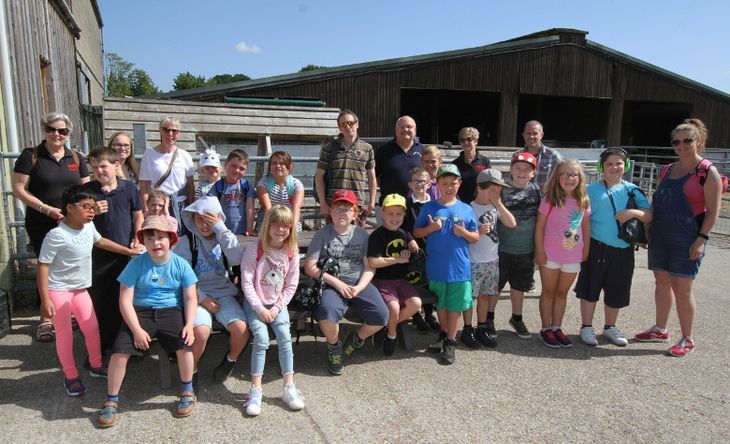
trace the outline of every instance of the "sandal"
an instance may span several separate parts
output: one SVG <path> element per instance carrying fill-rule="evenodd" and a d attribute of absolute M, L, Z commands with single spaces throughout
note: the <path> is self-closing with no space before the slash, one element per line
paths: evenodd
<path fill-rule="evenodd" d="M 39 342 L 53 342 L 55 339 L 55 331 L 52 323 L 50 320 L 40 321 L 40 323 L 38 326 L 36 337 Z"/>
<path fill-rule="evenodd" d="M 118 420 L 117 410 L 118 410 L 118 402 L 106 401 L 103 405 L 98 418 L 97 423 L 100 428 L 107 428 L 112 426 L 116 424 Z"/>
<path fill-rule="evenodd" d="M 196 398 L 193 392 L 185 391 L 179 394 L 180 398 L 177 405 L 176 412 L 178 418 L 186 417 L 191 415 L 195 409 Z"/>

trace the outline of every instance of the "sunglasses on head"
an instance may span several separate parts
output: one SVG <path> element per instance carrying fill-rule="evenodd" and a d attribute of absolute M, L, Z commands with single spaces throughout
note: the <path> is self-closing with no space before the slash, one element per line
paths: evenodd
<path fill-rule="evenodd" d="M 50 134 L 53 133 L 58 133 L 59 135 L 66 136 L 70 133 L 68 128 L 57 128 L 50 126 L 45 126 L 45 132 Z"/>
<path fill-rule="evenodd" d="M 672 146 L 678 146 L 681 144 L 690 145 L 695 139 L 690 138 L 686 138 L 684 139 L 675 139 L 671 141 Z"/>
<path fill-rule="evenodd" d="M 355 121 L 346 121 L 338 123 L 338 127 L 342 129 L 347 128 L 352 128 L 358 123 Z"/>

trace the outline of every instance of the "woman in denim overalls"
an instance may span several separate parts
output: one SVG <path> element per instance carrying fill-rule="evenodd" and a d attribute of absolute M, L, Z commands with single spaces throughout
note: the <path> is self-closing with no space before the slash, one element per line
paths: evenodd
<path fill-rule="evenodd" d="M 719 216 L 721 194 L 721 181 L 716 168 L 709 168 L 705 185 L 700 185 L 696 173 L 707 138 L 707 129 L 699 119 L 687 119 L 672 131 L 672 144 L 680 160 L 666 168 L 652 199 L 654 217 L 650 232 L 648 264 L 655 277 L 656 324 L 647 330 L 636 334 L 634 339 L 645 342 L 667 342 L 670 334 L 666 328 L 673 301 L 675 298 L 682 336 L 675 345 L 668 349 L 668 353 L 674 356 L 683 356 L 694 350 L 693 325 L 695 310 L 695 301 L 692 291 L 692 283 L 699 270 L 707 239 Z"/>

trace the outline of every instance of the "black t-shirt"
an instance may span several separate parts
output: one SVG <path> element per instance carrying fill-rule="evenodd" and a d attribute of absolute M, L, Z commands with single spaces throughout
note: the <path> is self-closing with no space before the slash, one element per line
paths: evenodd
<path fill-rule="evenodd" d="M 89 176 L 86 161 L 82 155 L 77 153 L 78 163 L 75 162 L 72 151 L 66 147 L 64 155 L 61 159 L 57 160 L 51 156 L 46 147 L 45 141 L 36 147 L 24 149 L 15 163 L 14 172 L 29 176 L 28 185 L 28 192 L 35 196 L 45 204 L 57 208 L 61 208 L 61 198 L 64 191 L 69 185 L 80 184 L 82 179 Z M 27 207 L 26 216 L 26 224 L 38 223 L 43 224 L 47 223 L 48 217 L 44 214 L 40 214 L 37 208 Z M 32 162 L 34 149 L 37 153 L 37 160 L 34 167 Z"/>
<path fill-rule="evenodd" d="M 371 232 L 368 243 L 368 257 L 398 257 L 401 251 L 408 248 L 408 243 L 413 239 L 412 235 L 401 228 L 395 231 L 389 230 L 382 226 Z M 375 279 L 405 279 L 408 272 L 408 263 L 403 264 L 397 264 L 386 267 L 375 269 Z"/>
<path fill-rule="evenodd" d="M 134 234 L 133 217 L 132 212 L 142 210 L 141 201 L 138 190 L 132 181 L 121 179 L 117 179 L 118 183 L 117 188 L 108 192 L 102 191 L 101 185 L 98 181 L 94 180 L 88 183 L 87 187 L 96 194 L 100 200 L 106 200 L 108 204 L 108 212 L 96 215 L 93 221 L 99 233 L 104 237 L 124 246 L 128 246 L 133 238 Z"/>
<path fill-rule="evenodd" d="M 480 171 L 490 168 L 490 161 L 487 157 L 477 153 L 476 157 L 471 163 L 467 163 L 464 158 L 463 150 L 457 159 L 453 159 L 452 163 L 457 166 L 460 172 L 462 182 L 458 192 L 458 196 L 461 201 L 465 203 L 469 203 L 475 198 L 476 188 L 476 180 Z"/>

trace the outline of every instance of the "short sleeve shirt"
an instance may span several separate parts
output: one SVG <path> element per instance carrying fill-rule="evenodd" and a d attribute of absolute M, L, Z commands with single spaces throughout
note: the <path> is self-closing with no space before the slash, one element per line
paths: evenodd
<path fill-rule="evenodd" d="M 63 222 L 47 234 L 42 245 L 38 261 L 45 264 L 49 264 L 49 290 L 77 290 L 89 288 L 91 284 L 91 254 L 94 243 L 100 240 L 101 236 L 97 231 L 93 223 L 88 223 L 78 230 L 69 227 Z"/>
<path fill-rule="evenodd" d="M 399 257 L 402 250 L 407 250 L 409 241 L 413 240 L 413 236 L 401 228 L 393 231 L 382 226 L 371 232 L 368 243 L 368 256 L 376 258 L 384 257 L 386 258 Z M 375 279 L 405 279 L 408 272 L 408 263 L 397 264 L 375 269 Z"/>
<path fill-rule="evenodd" d="M 408 183 L 411 177 L 410 173 L 413 168 L 421 166 L 422 160 L 423 145 L 419 142 L 415 142 L 406 153 L 393 139 L 379 147 L 375 154 L 375 169 L 380 189 L 380 205 L 386 195 L 396 193 L 402 196 L 407 196 L 409 192 L 409 188 Z"/>
<path fill-rule="evenodd" d="M 536 184 L 528 182 L 524 188 L 512 187 L 513 188 L 504 187 L 500 195 L 505 208 L 515 217 L 517 224 L 514 228 L 507 228 L 502 223 L 498 223 L 499 245 L 499 251 L 511 254 L 531 254 L 534 250 L 534 234 L 536 219 L 541 198 L 541 194 Z"/>
<path fill-rule="evenodd" d="M 414 225 L 415 228 L 423 228 L 429 224 L 428 218 L 429 214 L 434 220 L 441 220 L 443 224 L 441 230 L 429 234 L 426 238 L 426 249 L 427 253 L 426 268 L 426 274 L 429 280 L 444 282 L 460 282 L 471 281 L 471 269 L 469 255 L 469 244 L 464 238 L 453 234 L 454 224 L 464 223 L 465 228 L 470 231 L 477 231 L 477 225 L 476 218 L 472 209 L 468 204 L 458 201 L 451 205 L 446 206 L 435 200 L 427 202 L 423 205 Z"/>
<path fill-rule="evenodd" d="M 375 154 L 371 145 L 359 139 L 350 147 L 341 146 L 342 138 L 338 137 L 322 148 L 317 168 L 327 171 L 328 188 L 327 201 L 331 202 L 332 194 L 338 190 L 349 190 L 355 192 L 359 205 L 366 205 L 368 198 L 368 171 L 375 168 Z M 330 166 L 330 158 L 332 150 L 335 150 L 334 158 Z"/>
<path fill-rule="evenodd" d="M 544 249 L 548 260 L 561 264 L 572 264 L 581 262 L 584 242 L 581 226 L 584 217 L 589 217 L 591 213 L 590 207 L 583 212 L 579 209 L 577 200 L 573 198 L 567 198 L 563 207 L 555 207 L 545 199 L 541 201 L 539 212 L 547 216 L 544 234 Z"/>
<path fill-rule="evenodd" d="M 633 190 L 634 194 L 634 198 L 639 208 L 649 208 L 650 206 L 646 197 L 640 189 L 632 183 L 622 180 L 620 183 L 607 189 L 603 181 L 596 182 L 590 185 L 587 189 L 591 204 L 592 211 L 590 216 L 591 226 L 591 237 L 599 241 L 616 248 L 627 248 L 631 246 L 624 241 L 618 238 L 618 228 L 613 207 L 607 193 L 610 192 L 612 198 L 617 212 L 624 210 L 627 205 L 629 192 Z"/>
<path fill-rule="evenodd" d="M 222 179 L 211 188 L 209 195 L 211 196 L 218 197 L 222 207 L 224 215 L 226 216 L 225 224 L 235 235 L 240 235 L 245 233 L 247 225 L 246 204 L 248 199 L 255 199 L 255 189 L 244 179 L 234 183 L 229 183 L 224 179 Z M 222 188 L 222 192 L 218 191 Z"/>
<path fill-rule="evenodd" d="M 170 260 L 163 264 L 156 264 L 150 258 L 149 253 L 145 252 L 131 260 L 117 279 L 121 284 L 134 289 L 133 305 L 137 307 L 158 309 L 179 306 L 183 306 L 182 289 L 194 285 L 198 280 L 190 264 L 175 253 L 170 252 Z"/>
<path fill-rule="evenodd" d="M 100 183 L 95 180 L 88 183 L 87 186 L 90 190 L 97 194 L 100 200 L 106 200 L 108 204 L 108 212 L 96 215 L 94 219 L 94 224 L 102 237 L 104 237 L 124 246 L 128 246 L 134 237 L 133 211 L 142 211 L 141 201 L 138 190 L 133 182 L 125 179 L 117 179 L 118 183 L 116 189 L 109 191 L 103 191 Z"/>
<path fill-rule="evenodd" d="M 192 158 L 188 152 L 180 148 L 170 153 L 160 153 L 152 147 L 148 147 L 145 151 L 142 158 L 140 168 L 140 180 L 149 181 L 152 188 L 160 178 L 165 174 L 172 159 L 174 152 L 177 150 L 178 154 L 170 174 L 166 179 L 159 187 L 159 189 L 169 195 L 175 194 L 185 187 L 188 177 L 194 176 L 195 172 L 194 166 Z"/>
<path fill-rule="evenodd" d="M 268 192 L 271 205 L 282 205 L 292 210 L 291 196 L 289 196 L 287 187 L 273 183 L 270 190 L 268 188 L 268 176 L 264 176 L 259 181 L 256 188 L 263 187 Z M 304 189 L 303 183 L 298 179 L 290 176 L 293 185 L 292 190 L 294 192 Z M 263 211 L 261 207 L 257 217 L 257 223 L 261 224 L 263 220 Z M 296 229 L 297 231 L 301 231 L 301 221 L 298 221 Z"/>
<path fill-rule="evenodd" d="M 308 248 L 306 255 L 306 259 L 319 260 L 320 256 L 324 253 L 337 260 L 340 268 L 339 279 L 349 285 L 356 285 L 364 270 L 364 266 L 368 251 L 368 234 L 363 228 L 352 226 L 347 234 L 341 235 L 336 232 L 332 224 L 328 225 L 316 232 Z"/>
<path fill-rule="evenodd" d="M 13 172 L 29 176 L 28 183 L 28 192 L 38 198 L 45 204 L 61 209 L 61 197 L 63 192 L 69 185 L 81 183 L 81 179 L 88 177 L 87 163 L 82 155 L 76 152 L 78 163 L 74 163 L 73 152 L 66 147 L 64 156 L 57 160 L 51 156 L 47 149 L 45 141 L 36 147 L 23 150 L 16 162 Z M 37 208 L 27 207 L 26 222 L 31 225 L 35 222 L 46 224 L 49 219 L 45 214 L 38 213 Z M 37 152 L 36 163 L 34 168 L 32 160 L 34 151 Z"/>
<path fill-rule="evenodd" d="M 469 245 L 470 263 L 487 263 L 499 260 L 498 254 L 499 236 L 498 237 L 497 225 L 500 215 L 495 206 L 491 204 L 484 205 L 471 201 L 471 206 L 477 219 L 477 224 L 491 224 L 492 230 L 486 234 L 480 234 L 477 242 Z"/>
<path fill-rule="evenodd" d="M 490 168 L 490 161 L 487 157 L 477 153 L 477 155 L 473 161 L 469 163 L 465 162 L 463 150 L 457 158 L 451 162 L 456 165 L 460 172 L 462 182 L 459 188 L 458 193 L 459 199 L 465 203 L 469 203 L 474 199 L 476 191 L 476 180 L 479 173 L 484 170 Z"/>

